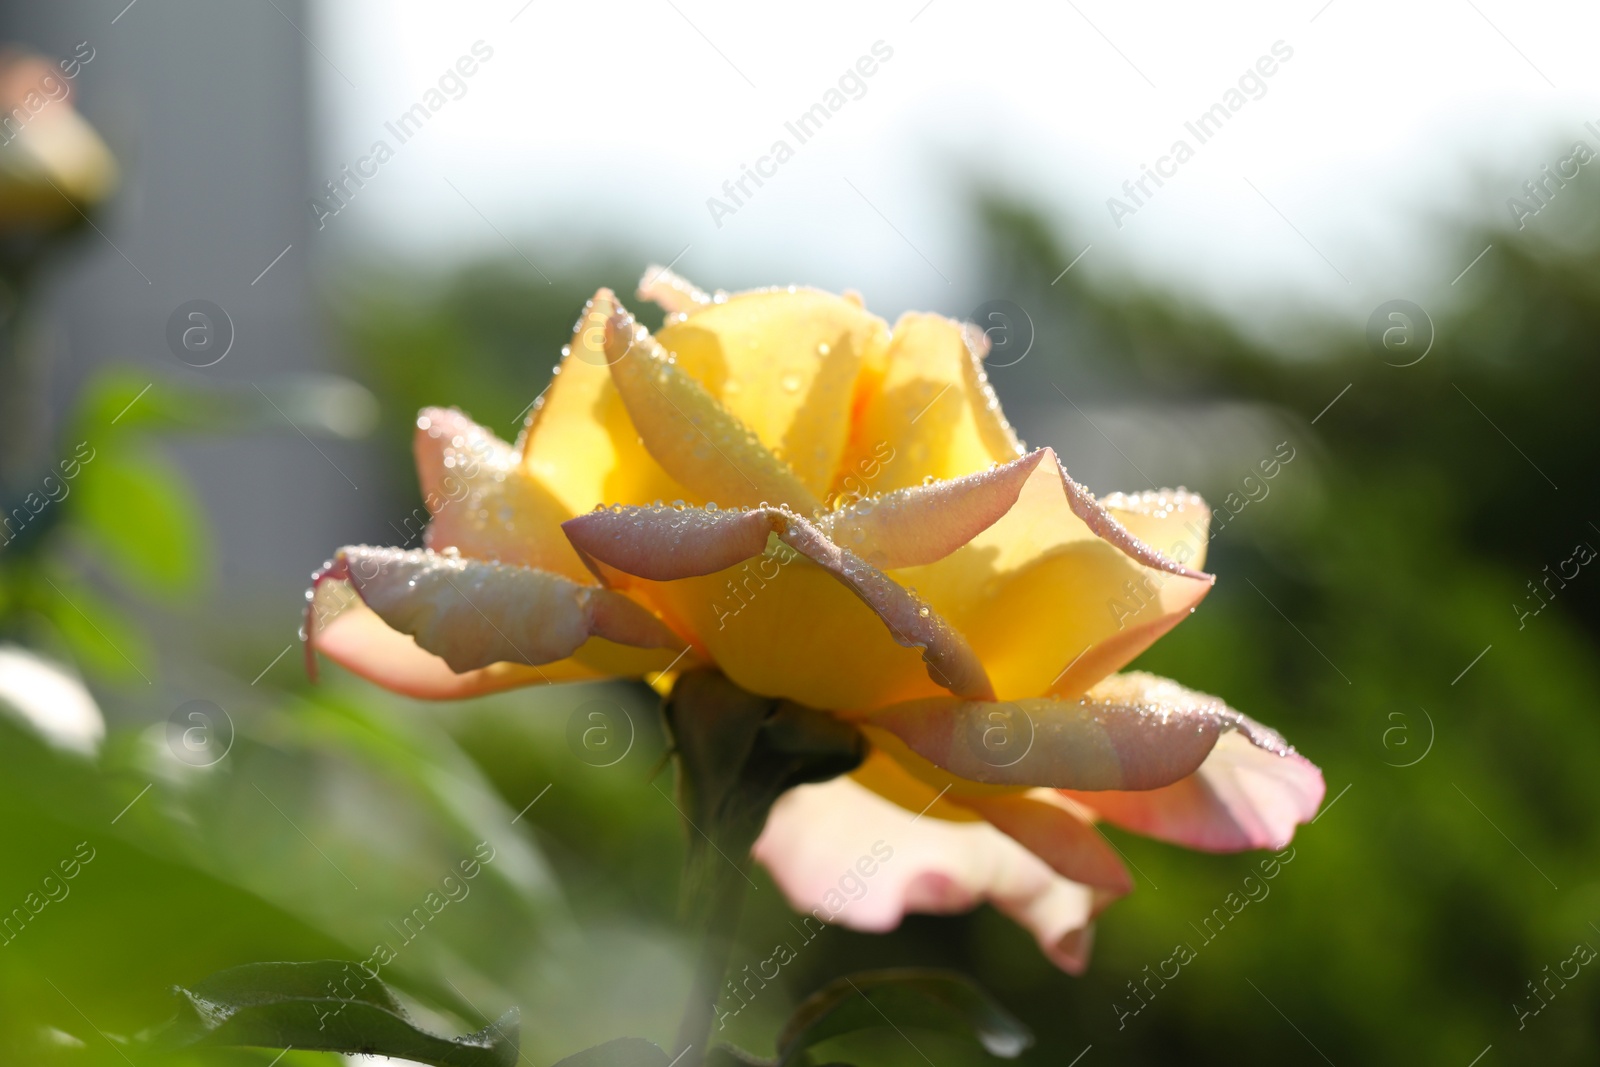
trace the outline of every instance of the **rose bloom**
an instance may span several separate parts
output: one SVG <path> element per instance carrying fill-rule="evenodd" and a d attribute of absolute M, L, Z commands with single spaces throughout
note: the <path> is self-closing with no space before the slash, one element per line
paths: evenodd
<path fill-rule="evenodd" d="M 1029 929 L 1052 962 L 1075 974 L 1086 966 L 1093 918 L 1132 883 L 1097 821 L 1215 853 L 1284 845 L 1323 800 L 1323 777 L 1277 735 L 1217 700 L 1146 673 L 1115 673 L 1195 609 L 1214 581 L 1202 568 L 1210 510 L 1182 489 L 1096 497 L 1070 478 L 1052 449 L 1026 450 L 1004 418 L 982 369 L 986 340 L 976 328 L 931 314 L 907 314 L 891 329 L 856 297 L 793 287 L 711 296 L 664 270 L 652 269 L 639 293 L 666 308 L 666 324 L 654 338 L 604 289 L 588 303 L 552 382 L 513 447 L 455 410 L 427 409 L 418 418 L 414 446 L 430 520 L 423 550 L 347 546 L 315 576 L 307 620 L 308 647 L 373 681 L 414 698 L 451 699 L 531 684 L 611 677 L 647 678 L 663 692 L 684 668 L 713 665 L 746 691 L 822 709 L 856 725 L 871 743 L 866 761 L 851 775 L 791 790 L 776 803 L 753 851 L 797 909 L 858 930 L 889 930 L 908 912 L 954 913 L 988 901 Z"/>

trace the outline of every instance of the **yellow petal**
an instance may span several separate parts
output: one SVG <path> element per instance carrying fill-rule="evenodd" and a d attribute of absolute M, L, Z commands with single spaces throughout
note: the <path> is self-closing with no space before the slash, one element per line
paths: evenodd
<path fill-rule="evenodd" d="M 993 469 L 951 480 L 886 492 L 834 510 L 822 518 L 820 525 L 829 538 L 879 568 L 902 568 L 936 562 L 969 542 L 1014 507 L 1021 489 L 1046 454 L 1041 450 Z"/>
<path fill-rule="evenodd" d="M 913 755 L 917 761 L 934 770 L 944 784 L 935 785 L 910 771 L 899 758 L 880 742 L 880 737 L 909 752 L 899 739 L 882 731 L 873 730 L 868 736 L 874 742 L 866 759 L 849 777 L 881 796 L 899 805 L 914 815 L 960 822 L 982 821 L 982 817 L 972 808 L 960 805 L 947 798 L 953 776 Z M 979 786 L 983 789 L 992 789 L 996 787 Z"/>
<path fill-rule="evenodd" d="M 1180 488 L 1151 490 L 1135 493 L 1112 493 L 1099 501 L 1111 515 L 1140 541 L 1166 556 L 1199 571 L 1205 566 L 1211 511 L 1199 495 Z"/>
<path fill-rule="evenodd" d="M 827 495 L 849 436 L 852 404 L 862 361 L 875 361 L 888 341 L 888 325 L 844 298 L 808 288 L 746 292 L 715 303 L 693 303 L 686 317 L 663 328 L 656 338 L 678 364 L 783 461 L 816 497 Z"/>
<path fill-rule="evenodd" d="M 594 581 L 559 527 L 572 513 L 530 472 L 520 464 L 513 448 L 458 411 L 429 407 L 418 416 L 414 447 L 425 504 L 431 515 L 424 544 L 438 552 L 452 547 L 465 556 L 533 568 L 558 574 L 587 585 Z"/>
<path fill-rule="evenodd" d="M 962 798 L 961 803 L 982 815 L 988 822 L 1050 865 L 1056 872 L 1073 881 L 1120 895 L 1132 892 L 1132 879 L 1110 844 L 1093 826 L 1088 813 L 1080 806 L 1049 789 L 1034 789 L 1025 793 L 1003 796 Z"/>
<path fill-rule="evenodd" d="M 926 478 L 949 479 L 987 469 L 991 464 L 1008 462 L 1024 454 L 1019 441 L 1004 417 L 980 363 L 976 331 L 939 315 L 907 314 L 896 324 L 880 380 L 870 383 L 833 488 L 850 497 L 921 484 Z"/>
<path fill-rule="evenodd" d="M 702 384 L 671 361 L 657 342 L 627 312 L 619 310 L 606 324 L 606 348 L 612 380 L 645 449 L 667 473 L 701 501 L 750 506 L 762 503 L 783 503 L 805 515 L 821 507 L 819 501 L 784 462 L 776 457 L 744 423 L 724 406 Z"/>
<path fill-rule="evenodd" d="M 669 269 L 652 264 L 646 268 L 637 291 L 637 296 L 642 300 L 653 302 L 666 311 L 670 321 L 680 320 L 697 311 L 712 304 L 718 298 L 702 290 L 687 279 Z M 718 294 L 725 301 L 726 293 Z"/>
<path fill-rule="evenodd" d="M 927 681 L 904 677 L 908 649 L 920 650 L 927 674 L 941 689 L 981 699 L 992 697 L 992 687 L 966 641 L 934 612 L 878 570 L 832 542 L 808 520 L 775 507 L 741 511 L 653 508 L 604 509 L 571 519 L 562 528 L 609 585 L 628 590 L 656 607 L 673 628 L 704 646 L 727 675 L 752 692 L 792 699 L 816 707 L 851 710 L 875 706 L 893 692 L 928 689 Z"/>
<path fill-rule="evenodd" d="M 643 446 L 612 381 L 605 350 L 605 323 L 618 307 L 611 291 L 602 288 L 587 304 L 549 388 L 531 412 L 518 443 L 523 466 L 546 486 L 571 514 L 580 514 L 603 502 L 638 503 L 681 498 L 699 502 L 665 473 Z"/>
<path fill-rule="evenodd" d="M 1134 537 L 1067 476 L 1052 451 L 1034 469 L 1009 512 L 960 549 L 934 564 L 891 571 L 896 581 L 916 589 L 967 638 L 985 666 L 1001 700 L 1046 695 L 1072 696 L 1124 665 L 1183 618 L 1211 588 L 1211 577 L 1166 558 Z"/>

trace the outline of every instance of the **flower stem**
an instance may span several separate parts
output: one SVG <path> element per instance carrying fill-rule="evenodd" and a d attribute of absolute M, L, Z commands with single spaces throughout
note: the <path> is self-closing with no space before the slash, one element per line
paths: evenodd
<path fill-rule="evenodd" d="M 765 825 L 768 812 L 783 792 L 796 785 L 827 780 L 855 769 L 865 756 L 866 742 L 855 728 L 823 712 L 746 692 L 713 669 L 683 674 L 663 704 L 678 770 L 678 801 L 689 843 L 683 874 L 681 906 L 687 926 L 700 940 L 699 956 L 674 1051 L 679 1067 L 701 1067 L 709 1050 L 710 1031 L 747 891 L 753 884 L 749 876 L 750 850 Z"/>
<path fill-rule="evenodd" d="M 702 904 L 696 928 L 701 938 L 698 957 L 687 1002 L 674 1048 L 674 1054 L 683 1056 L 679 1067 L 700 1067 L 709 1049 L 710 1032 L 743 909 L 744 898 L 749 887 L 748 863 L 725 862 L 713 852 L 710 859 L 723 868 L 709 877 L 690 874 L 697 865 L 692 858 L 685 866 L 684 893 L 695 892 L 694 902 Z M 704 840 L 700 852 L 711 852 Z"/>

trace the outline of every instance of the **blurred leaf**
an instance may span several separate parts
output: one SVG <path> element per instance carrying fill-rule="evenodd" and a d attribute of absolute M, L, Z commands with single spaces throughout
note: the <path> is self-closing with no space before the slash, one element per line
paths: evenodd
<path fill-rule="evenodd" d="M 185 378 L 153 378 L 141 370 L 119 367 L 101 372 L 85 391 L 77 413 L 78 438 L 99 441 L 111 426 L 118 433 L 141 430 L 180 430 L 234 434 L 265 431 L 292 433 L 296 428 L 310 435 L 351 439 L 367 436 L 378 422 L 378 401 L 371 391 L 353 380 L 336 375 L 306 374 L 289 375 L 261 384 L 213 384 Z"/>
<path fill-rule="evenodd" d="M 705 1067 L 774 1067 L 776 1061 L 757 1056 L 733 1045 L 723 1044 L 712 1047 L 706 1056 Z"/>
<path fill-rule="evenodd" d="M 183 476 L 153 450 L 123 445 L 120 449 L 102 448 L 84 469 L 77 485 L 74 522 L 106 556 L 106 560 L 125 583 L 149 595 L 173 599 L 193 589 L 204 572 L 205 542 L 202 509 L 192 495 Z"/>
<path fill-rule="evenodd" d="M 653 1043 L 639 1038 L 618 1038 L 579 1052 L 560 1060 L 554 1067 L 667 1067 L 670 1059 L 661 1048 Z"/>
<path fill-rule="evenodd" d="M 833 1038 L 863 1030 L 889 1026 L 918 1028 L 976 1038 L 992 1055 L 1013 1059 L 1034 1043 L 1032 1033 L 971 980 L 952 972 L 916 969 L 890 969 L 843 976 L 807 998 L 793 1013 L 778 1040 L 780 1064 L 796 1064 L 809 1049 Z"/>
<path fill-rule="evenodd" d="M 72 653 L 73 659 L 90 672 L 117 681 L 148 680 L 155 660 L 149 642 L 136 626 L 88 585 L 73 579 L 62 568 L 54 568 L 49 575 L 39 574 L 41 581 L 33 591 L 39 608 L 50 618 Z"/>
<path fill-rule="evenodd" d="M 189 989 L 177 989 L 183 1001 L 179 1016 L 161 1035 L 162 1043 L 178 1048 L 200 1045 L 284 1048 L 384 1055 L 442 1067 L 514 1067 L 519 1057 L 519 1019 L 515 1008 L 478 1033 L 455 1039 L 444 1039 L 417 1028 L 385 984 L 355 970 L 355 989 L 350 989 L 351 963 L 325 960 L 299 963 L 279 962 L 250 964 L 221 971 Z"/>

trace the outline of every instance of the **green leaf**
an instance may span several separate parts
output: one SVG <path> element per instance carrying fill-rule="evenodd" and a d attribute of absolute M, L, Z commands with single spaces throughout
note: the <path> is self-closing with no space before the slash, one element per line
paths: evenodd
<path fill-rule="evenodd" d="M 74 579 L 65 567 L 55 566 L 48 570 L 41 568 L 36 572 L 37 582 L 30 582 L 30 601 L 55 624 L 75 661 L 88 672 L 118 682 L 148 681 L 154 668 L 155 654 L 143 631 L 116 606 L 103 598 L 88 584 Z"/>
<path fill-rule="evenodd" d="M 795 1011 L 778 1039 L 779 1062 L 793 1064 L 809 1049 L 835 1037 L 866 1029 L 888 1027 L 924 1029 L 976 1038 L 991 1055 L 1014 1059 L 1034 1042 L 1030 1031 L 977 985 L 957 973 L 929 969 L 894 969 L 865 972 L 842 977 L 810 996 Z"/>
<path fill-rule="evenodd" d="M 125 441 L 116 451 L 104 447 L 85 465 L 70 504 L 76 525 L 87 535 L 121 579 L 144 592 L 169 598 L 192 589 L 204 571 L 205 543 L 202 512 L 181 474 L 153 450 L 134 447 Z"/>
<path fill-rule="evenodd" d="M 154 431 L 177 431 L 238 434 L 242 432 L 305 433 L 314 437 L 356 439 L 368 435 L 378 419 L 377 400 L 366 387 L 341 376 L 313 374 L 286 375 L 257 385 L 203 382 L 189 378 L 151 376 L 141 369 L 117 367 L 99 373 L 85 391 L 74 422 L 76 437 L 101 442 L 108 431 L 117 434 Z"/>
<path fill-rule="evenodd" d="M 707 1054 L 704 1067 L 776 1067 L 776 1061 L 761 1057 L 729 1044 L 723 1044 L 712 1047 Z"/>
<path fill-rule="evenodd" d="M 415 1027 L 389 988 L 350 962 L 326 961 L 252 963 L 216 973 L 191 988 L 175 990 L 184 999 L 179 1016 L 158 1039 L 171 1049 L 199 1046 L 245 1046 L 384 1055 L 441 1067 L 514 1067 L 519 1057 L 520 1024 L 516 1008 L 477 1033 L 454 1039 L 442 1038 Z"/>
<path fill-rule="evenodd" d="M 624 1037 L 612 1040 L 564 1058 L 553 1067 L 669 1067 L 669 1057 L 660 1047 L 644 1039 Z"/>

